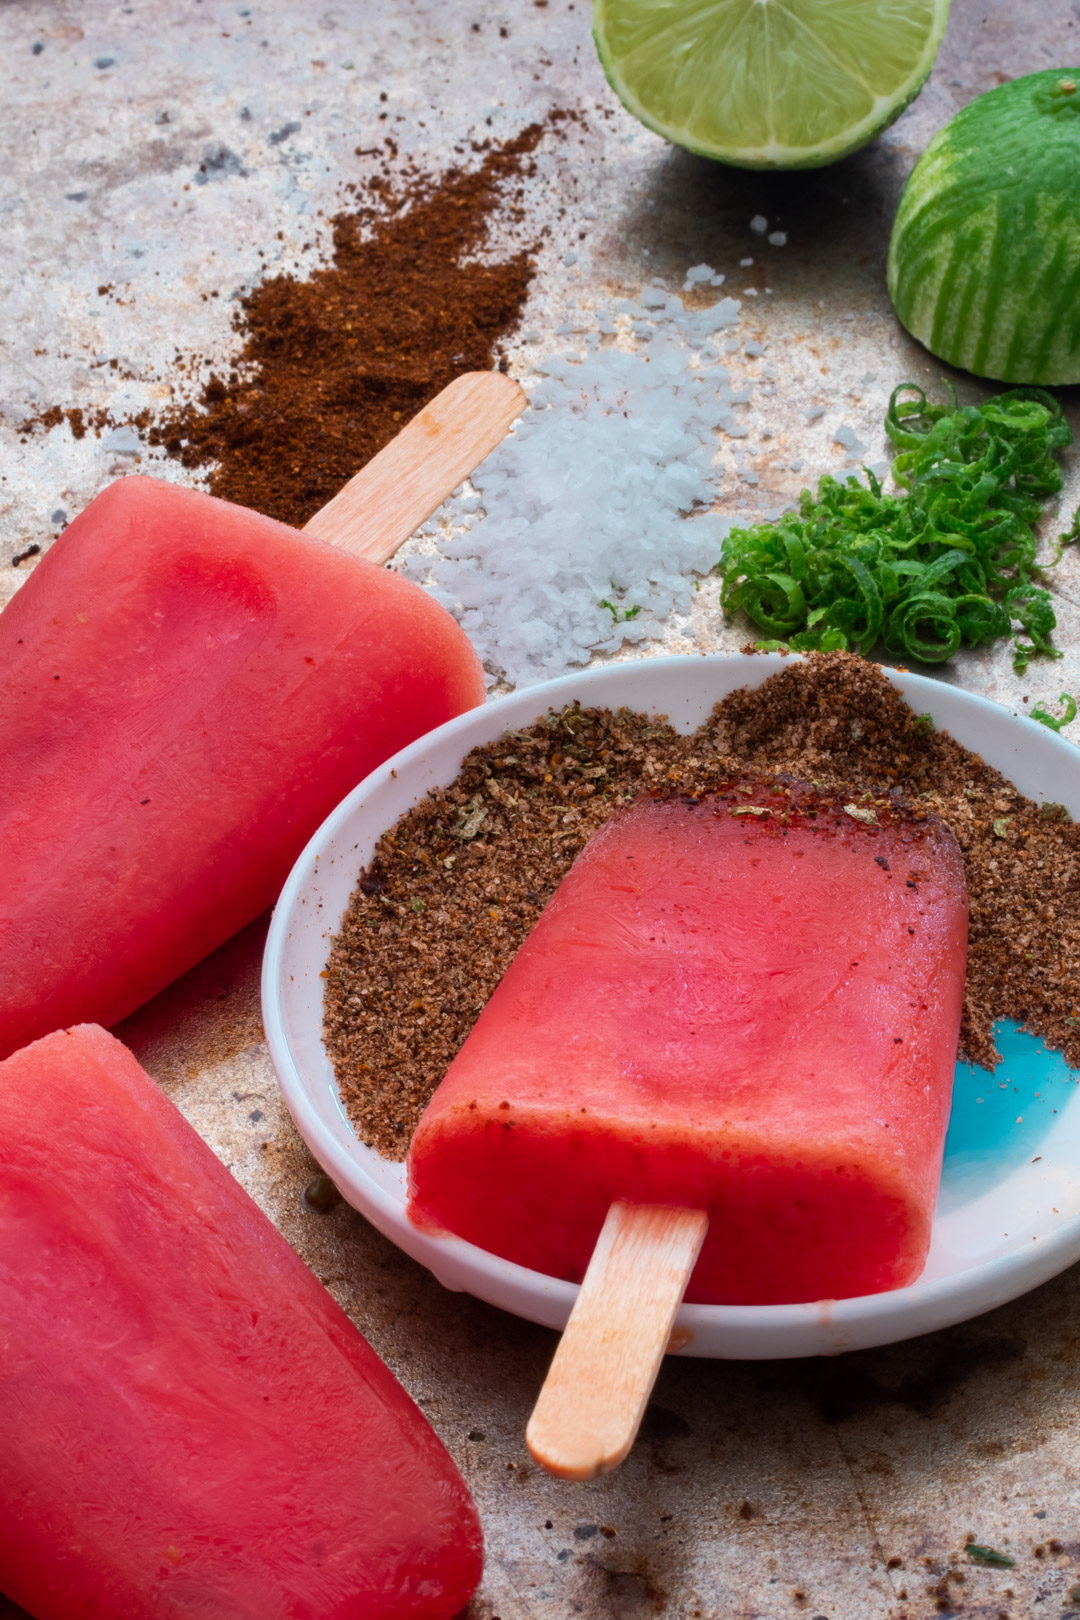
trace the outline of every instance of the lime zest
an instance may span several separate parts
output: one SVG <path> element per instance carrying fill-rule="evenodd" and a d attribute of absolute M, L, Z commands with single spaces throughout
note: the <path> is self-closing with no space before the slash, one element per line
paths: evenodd
<path fill-rule="evenodd" d="M 993 1548 L 971 1542 L 967 1542 L 964 1549 L 970 1559 L 974 1562 L 994 1567 L 1009 1568 L 1015 1567 L 1015 1559 Z"/>
<path fill-rule="evenodd" d="M 1058 733 L 1067 725 L 1076 719 L 1078 712 L 1078 704 L 1076 698 L 1067 693 L 1061 693 L 1058 701 L 1063 705 L 1063 713 L 1058 716 L 1052 715 L 1041 702 L 1030 711 L 1030 718 L 1039 722 Z"/>
<path fill-rule="evenodd" d="M 799 651 L 855 650 L 867 655 L 880 641 L 890 653 L 925 663 L 944 663 L 963 645 L 980 646 L 1014 633 L 1014 666 L 1021 673 L 1033 656 L 1061 657 L 1050 638 L 1057 622 L 1049 592 L 1040 584 L 1035 527 L 1047 498 L 1061 490 L 1063 479 L 1057 457 L 1073 440 L 1059 403 L 1041 388 L 1012 389 L 975 406 L 930 403 L 922 389 L 908 382 L 893 390 L 884 423 L 896 451 L 891 472 L 900 494 L 887 493 L 871 469 L 840 482 L 828 474 L 819 479 L 816 496 L 803 489 L 797 511 L 785 513 L 778 522 L 729 531 L 717 566 L 725 615 L 745 613 L 772 642 Z"/>
<path fill-rule="evenodd" d="M 598 604 L 601 607 L 607 608 L 612 615 L 614 624 L 632 620 L 638 616 L 642 610 L 641 604 L 635 604 L 628 608 L 618 607 L 610 598 L 601 598 Z"/>
<path fill-rule="evenodd" d="M 1043 567 L 1056 567 L 1060 562 L 1066 548 L 1080 540 L 1080 507 L 1079 505 L 1073 515 L 1069 528 L 1059 535 L 1056 544 L 1056 555 Z"/>

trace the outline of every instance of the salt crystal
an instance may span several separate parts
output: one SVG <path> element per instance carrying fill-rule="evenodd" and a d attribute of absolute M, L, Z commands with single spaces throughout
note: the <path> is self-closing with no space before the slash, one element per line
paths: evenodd
<path fill-rule="evenodd" d="M 751 267 L 754 263 L 753 257 L 747 257 L 739 260 L 740 267 L 744 268 Z"/>
<path fill-rule="evenodd" d="M 714 320 L 714 330 L 736 324 L 739 316 L 739 302 L 731 297 L 725 297 L 714 306 L 710 312 Z"/>
<path fill-rule="evenodd" d="M 106 435 L 102 442 L 105 449 L 120 455 L 138 455 L 142 448 L 138 433 L 129 425 L 125 424 L 114 428 Z"/>
<path fill-rule="evenodd" d="M 767 239 L 770 244 L 777 247 L 784 247 L 787 243 L 787 233 L 783 231 L 778 230 L 770 233 Z"/>
<path fill-rule="evenodd" d="M 766 352 L 767 345 L 753 339 L 749 339 L 744 346 L 744 351 L 747 356 L 751 358 L 758 358 Z"/>
<path fill-rule="evenodd" d="M 715 275 L 710 265 L 701 263 L 691 267 L 686 273 L 684 285 L 689 286 L 708 281 Z"/>
<path fill-rule="evenodd" d="M 844 447 L 852 454 L 860 454 L 867 448 L 858 438 L 853 428 L 848 424 L 842 424 L 834 430 L 833 441 Z"/>
<path fill-rule="evenodd" d="M 566 266 L 572 266 L 578 262 L 578 253 L 571 249 L 566 252 L 563 256 L 563 264 Z"/>
<path fill-rule="evenodd" d="M 610 313 L 577 313 L 559 328 L 568 346 L 543 358 L 537 378 L 525 379 L 531 408 L 473 476 L 469 490 L 444 505 L 422 532 L 437 541 L 437 553 L 407 553 L 399 566 L 457 614 L 486 665 L 487 679 L 520 684 L 550 678 L 605 652 L 656 637 L 670 613 L 689 610 L 693 577 L 714 567 L 730 521 L 709 510 L 721 483 L 716 458 L 718 429 L 737 441 L 751 432 L 733 413 L 733 404 L 747 405 L 753 388 L 731 389 L 714 334 L 739 323 L 739 302 L 727 297 L 708 309 L 690 310 L 660 284 L 621 308 L 632 320 L 633 344 L 596 346 L 597 328 L 616 329 Z M 614 622 L 603 598 L 637 615 Z M 712 278 L 711 268 L 703 265 L 692 286 Z"/>
<path fill-rule="evenodd" d="M 807 423 L 812 423 L 817 421 L 825 415 L 825 407 L 821 406 L 813 406 L 804 413 L 804 418 Z"/>
<path fill-rule="evenodd" d="M 768 221 L 765 216 L 758 214 L 750 220 L 750 230 L 758 234 L 763 234 L 767 231 L 768 225 Z"/>

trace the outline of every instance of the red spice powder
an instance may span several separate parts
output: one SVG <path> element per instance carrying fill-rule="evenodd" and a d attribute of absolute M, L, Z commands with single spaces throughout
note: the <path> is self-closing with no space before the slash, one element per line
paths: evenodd
<path fill-rule="evenodd" d="M 534 267 L 524 248 L 496 262 L 481 262 L 496 220 L 521 221 L 521 185 L 534 168 L 532 155 L 547 126 L 537 123 L 502 145 L 473 143 L 483 157 L 477 168 L 453 168 L 435 178 L 414 172 L 397 182 L 379 174 L 358 193 L 359 205 L 333 217 L 331 260 L 304 280 L 288 274 L 268 278 L 241 300 L 235 324 L 244 342 L 230 373 L 211 376 L 199 398 L 150 421 L 148 439 L 190 467 L 210 466 L 209 491 L 299 527 L 438 392 L 463 371 L 490 369 L 499 362 L 501 344 L 519 320 Z"/>
<path fill-rule="evenodd" d="M 499 224 L 521 226 L 524 182 L 535 172 L 534 152 L 546 133 L 581 115 L 557 110 L 504 143 L 472 141 L 476 164 L 433 175 L 399 162 L 392 140 L 382 150 L 383 172 L 347 189 L 354 203 L 331 218 L 330 258 L 305 278 L 289 272 L 267 278 L 239 300 L 234 323 L 240 345 L 227 373 L 211 375 L 196 397 L 156 411 L 144 410 L 130 420 L 147 441 L 191 468 L 207 468 L 209 492 L 300 527 L 449 382 L 464 372 L 505 365 L 502 346 L 519 323 L 535 265 L 527 247 L 499 257 L 493 240 Z M 23 433 L 67 422 L 77 440 L 123 424 L 106 408 L 39 406 L 20 426 Z M 180 372 L 201 371 L 204 363 L 197 354 L 177 359 Z"/>

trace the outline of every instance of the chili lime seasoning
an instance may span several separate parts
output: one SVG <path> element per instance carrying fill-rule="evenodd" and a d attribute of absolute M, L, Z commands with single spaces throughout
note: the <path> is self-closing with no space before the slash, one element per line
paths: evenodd
<path fill-rule="evenodd" d="M 954 831 L 964 853 L 972 912 L 962 1042 L 966 1057 L 987 1067 L 994 1065 L 993 1023 L 1015 1018 L 1080 1065 L 1080 915 L 1065 897 L 1080 893 L 1080 829 L 1059 808 L 1032 804 L 1007 780 L 907 706 L 877 666 L 850 654 L 833 653 L 795 662 L 760 686 L 734 692 L 688 737 L 653 717 L 624 711 L 564 709 L 469 755 L 454 783 L 424 799 L 381 840 L 331 946 L 325 993 L 325 1037 L 346 1108 L 359 1134 L 390 1158 L 403 1158 L 416 1121 L 481 1009 L 579 849 L 614 809 L 653 789 L 698 794 L 733 775 L 784 772 L 856 796 L 897 791 L 941 817 Z"/>

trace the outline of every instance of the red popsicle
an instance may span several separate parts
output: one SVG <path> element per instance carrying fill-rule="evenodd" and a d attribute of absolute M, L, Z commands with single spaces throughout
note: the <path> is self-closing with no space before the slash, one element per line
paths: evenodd
<path fill-rule="evenodd" d="M 694 1301 L 757 1304 L 841 1297 L 902 1286 L 925 1262 L 948 1117 L 964 980 L 967 911 L 962 857 L 943 824 L 889 807 L 829 804 L 810 787 L 727 791 L 699 802 L 650 800 L 605 823 L 579 855 L 481 1015 L 420 1122 L 409 1153 L 410 1211 L 418 1224 L 444 1227 L 500 1255 L 554 1276 L 581 1280 L 610 1204 L 618 1198 L 708 1210 L 712 1223 L 686 1297 Z"/>
<path fill-rule="evenodd" d="M 99 1028 L 85 1026 L 51 1035 L 0 1064 L 0 1589 L 41 1620 L 396 1620 L 447 1620 L 462 1608 L 479 1580 L 482 1554 L 478 1519 L 462 1478 L 422 1415 L 299 1258 L 120 1043 Z"/>
<path fill-rule="evenodd" d="M 52 1029 L 84 1020 L 112 1025 L 271 904 L 300 849 L 327 813 L 368 771 L 422 733 L 483 700 L 480 664 L 455 620 L 422 589 L 362 558 L 245 509 L 154 480 L 131 476 L 109 486 L 67 529 L 0 615 L 0 838 L 5 879 L 0 887 L 0 1056 Z M 384 557 L 505 431 L 522 395 L 509 378 L 483 374 L 461 378 L 409 426 L 407 456 L 390 447 L 353 482 L 368 498 L 359 517 L 343 491 L 312 524 L 337 541 L 394 538 L 375 553 Z"/>

